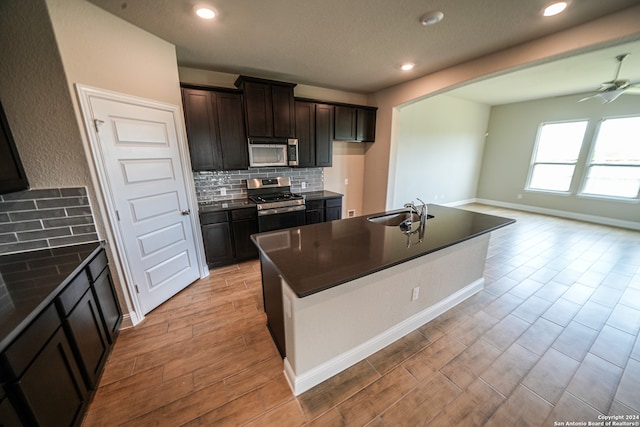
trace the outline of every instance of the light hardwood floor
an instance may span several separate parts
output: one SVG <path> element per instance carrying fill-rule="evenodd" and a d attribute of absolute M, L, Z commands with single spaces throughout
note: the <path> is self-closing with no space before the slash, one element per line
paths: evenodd
<path fill-rule="evenodd" d="M 554 426 L 557 421 L 601 421 L 602 415 L 620 415 L 636 418 L 622 421 L 639 422 L 640 404 L 640 232 L 479 205 L 468 205 L 463 208 L 517 219 L 517 223 L 493 233 L 485 273 L 485 289 L 453 309 L 377 353 L 296 398 L 292 395 L 282 372 L 282 362 L 265 326 L 266 319 L 262 309 L 260 271 L 257 260 L 214 270 L 208 279 L 200 280 L 149 314 L 142 324 L 120 333 L 83 426 L 179 426 L 183 425 L 320 426 L 474 426 Z"/>

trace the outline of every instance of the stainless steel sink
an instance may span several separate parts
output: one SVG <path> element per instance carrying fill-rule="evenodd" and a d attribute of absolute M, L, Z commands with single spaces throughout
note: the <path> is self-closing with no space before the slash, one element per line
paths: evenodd
<path fill-rule="evenodd" d="M 414 223 L 419 224 L 421 218 L 416 213 L 412 213 L 406 210 L 402 210 L 398 211 L 393 211 L 378 215 L 372 216 L 367 218 L 368 221 L 379 224 L 387 226 L 399 226 L 409 219 Z M 427 215 L 427 219 L 434 217 L 431 215 Z"/>

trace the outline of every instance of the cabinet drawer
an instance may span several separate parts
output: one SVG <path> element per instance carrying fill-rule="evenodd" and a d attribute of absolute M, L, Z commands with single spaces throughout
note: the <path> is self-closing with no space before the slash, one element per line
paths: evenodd
<path fill-rule="evenodd" d="M 326 207 L 341 207 L 342 205 L 342 199 L 340 198 L 334 198 L 332 199 L 328 199 L 325 201 L 326 205 Z"/>
<path fill-rule="evenodd" d="M 8 348 L 3 354 L 3 358 L 7 361 L 6 365 L 15 379 L 19 378 L 27 367 L 55 332 L 60 326 L 61 322 L 54 305 L 52 304 L 46 308 Z"/>
<path fill-rule="evenodd" d="M 108 264 L 108 260 L 106 254 L 106 253 L 103 249 L 89 264 L 90 281 L 94 283 L 100 274 Z"/>
<path fill-rule="evenodd" d="M 307 200 L 305 204 L 306 204 L 306 208 L 307 210 L 318 209 L 322 209 L 324 206 L 324 200 L 320 199 L 321 200 Z"/>
<path fill-rule="evenodd" d="M 200 219 L 201 225 L 212 224 L 224 222 L 228 222 L 228 214 L 226 210 L 221 212 L 213 212 L 200 214 Z"/>
<path fill-rule="evenodd" d="M 85 271 L 82 271 L 60 294 L 58 299 L 60 307 L 65 316 L 69 313 L 89 288 L 89 280 Z"/>
<path fill-rule="evenodd" d="M 237 220 L 252 219 L 257 217 L 257 212 L 256 208 L 247 208 L 245 209 L 240 209 L 232 210 L 231 213 L 231 217 L 233 221 Z"/>

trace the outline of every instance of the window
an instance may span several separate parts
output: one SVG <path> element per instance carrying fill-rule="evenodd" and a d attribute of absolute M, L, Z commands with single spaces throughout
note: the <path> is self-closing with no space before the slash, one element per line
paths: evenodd
<path fill-rule="evenodd" d="M 590 160 L 587 166 L 586 177 L 582 192 L 584 194 L 628 198 L 637 198 L 640 190 L 640 117 L 630 117 L 611 119 L 602 121 L 596 136 Z"/>
<path fill-rule="evenodd" d="M 530 171 L 528 189 L 565 192 L 569 191 L 588 121 L 577 121 L 560 123 L 542 124 L 539 129 L 538 137 Z"/>

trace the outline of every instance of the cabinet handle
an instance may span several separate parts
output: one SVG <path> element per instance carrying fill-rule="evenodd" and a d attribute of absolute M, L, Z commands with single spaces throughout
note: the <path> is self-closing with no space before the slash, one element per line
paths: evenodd
<path fill-rule="evenodd" d="M 184 210 L 182 210 L 181 213 L 183 216 L 190 215 L 190 210 L 188 209 Z"/>

